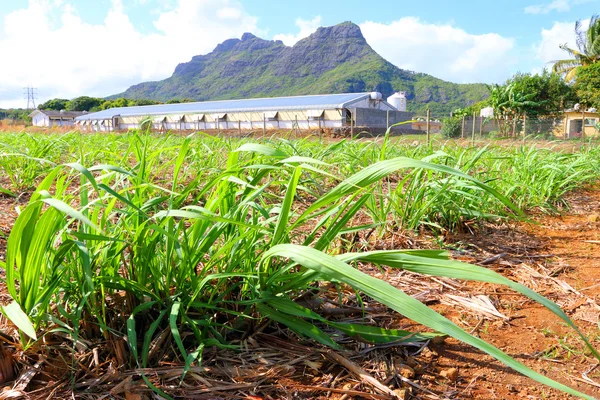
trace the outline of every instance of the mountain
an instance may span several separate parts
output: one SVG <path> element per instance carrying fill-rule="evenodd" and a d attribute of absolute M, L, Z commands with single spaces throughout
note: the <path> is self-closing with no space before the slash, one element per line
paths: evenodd
<path fill-rule="evenodd" d="M 149 82 L 134 85 L 126 91 L 110 98 L 149 99 L 163 101 L 186 98 L 199 101 L 257 97 L 378 91 L 386 97 L 397 91 L 407 92 L 409 110 L 421 113 L 429 106 L 434 116 L 446 115 L 456 108 L 464 107 L 486 98 L 489 94 L 484 84 L 455 84 L 421 73 L 416 73 L 399 68 L 384 59 L 369 46 L 358 26 L 349 21 L 335 26 L 319 28 L 316 32 L 291 47 L 286 46 L 280 41 L 270 41 L 259 38 L 250 33 L 245 33 L 241 39 L 229 39 L 220 44 L 210 54 L 194 56 L 190 62 L 179 64 L 171 77 L 161 81 Z"/>

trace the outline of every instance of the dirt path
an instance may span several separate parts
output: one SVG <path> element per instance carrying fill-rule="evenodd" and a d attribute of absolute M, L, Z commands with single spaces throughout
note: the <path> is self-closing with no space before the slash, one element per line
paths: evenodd
<path fill-rule="evenodd" d="M 600 286 L 600 189 L 575 192 L 567 199 L 572 208 L 560 217 L 539 216 L 527 223 L 491 228 L 475 236 L 459 235 L 451 239 L 461 247 L 459 258 L 470 262 L 481 263 L 537 291 L 559 304 L 598 348 L 599 344 Z M 519 296 L 512 295 L 510 291 L 490 285 L 468 284 L 462 291 L 466 297 L 486 295 L 500 312 L 511 319 L 507 321 L 474 312 L 468 307 L 442 306 L 438 309 L 460 326 L 493 344 L 532 368 L 552 378 L 591 395 L 600 397 L 600 367 L 586 374 L 593 382 L 585 383 L 584 375 L 598 364 L 569 327 L 546 309 Z M 453 340 L 447 340 L 444 345 L 431 347 L 439 355 L 433 358 L 433 371 L 456 367 L 459 371 L 459 379 L 454 382 L 429 378 L 429 386 L 438 393 L 444 393 L 451 398 L 498 399 L 564 399 L 568 396 L 540 385 L 506 368 L 488 356 Z"/>

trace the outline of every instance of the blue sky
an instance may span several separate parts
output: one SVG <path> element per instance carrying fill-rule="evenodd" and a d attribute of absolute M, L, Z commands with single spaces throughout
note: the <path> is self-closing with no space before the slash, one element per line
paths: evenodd
<path fill-rule="evenodd" d="M 352 0 L 341 1 L 209 0 L 14 0 L 0 2 L 0 54 L 11 56 L 0 64 L 0 107 L 22 106 L 22 86 L 33 85 L 39 89 L 40 100 L 56 97 L 70 98 L 80 95 L 106 96 L 123 91 L 129 86 L 142 81 L 163 79 L 169 77 L 177 63 L 188 61 L 193 55 L 207 53 L 222 41 L 249 31 L 267 39 L 279 39 L 290 45 L 307 36 L 319 26 L 333 25 L 345 21 L 352 21 L 360 25 L 367 40 L 376 51 L 399 67 L 427 73 L 453 82 L 501 82 L 517 71 L 540 72 L 549 62 L 562 56 L 558 44 L 572 41 L 574 21 L 588 18 L 597 11 L 600 0 L 536 0 L 472 1 L 424 0 L 375 2 Z"/>

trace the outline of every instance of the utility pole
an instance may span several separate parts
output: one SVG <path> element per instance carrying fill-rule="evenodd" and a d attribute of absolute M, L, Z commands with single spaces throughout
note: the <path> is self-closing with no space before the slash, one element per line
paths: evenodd
<path fill-rule="evenodd" d="M 34 88 L 29 86 L 24 88 L 23 87 L 24 92 L 24 96 L 27 100 L 27 110 L 31 110 L 36 108 L 36 104 L 35 103 L 37 95 L 37 88 Z"/>

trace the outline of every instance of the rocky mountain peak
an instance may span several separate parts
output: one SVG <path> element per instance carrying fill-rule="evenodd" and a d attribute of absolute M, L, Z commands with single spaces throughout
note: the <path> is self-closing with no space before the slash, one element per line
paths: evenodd
<path fill-rule="evenodd" d="M 309 38 L 315 40 L 324 40 L 333 39 L 337 40 L 344 39 L 358 39 L 366 42 L 366 41 L 359 26 L 351 22 L 345 22 L 340 24 L 332 26 L 326 27 L 322 27 L 318 28 L 316 32 L 312 34 Z"/>
<path fill-rule="evenodd" d="M 403 70 L 387 61 L 373 50 L 364 37 L 359 26 L 351 22 L 345 22 L 334 26 L 319 28 L 308 37 L 299 41 L 292 47 L 286 46 L 280 41 L 262 39 L 251 33 L 245 33 L 239 38 L 225 40 L 208 54 L 195 56 L 189 61 L 178 65 L 171 77 L 161 81 L 138 84 L 121 94 L 112 97 L 123 97 L 135 99 L 152 99 L 166 101 L 175 98 L 188 98 L 201 101 L 240 98 L 334 93 L 379 91 L 387 96 L 396 91 L 405 91 L 409 100 L 409 109 L 420 110 L 428 107 L 445 114 L 456 108 L 469 105 L 488 96 L 488 91 L 484 85 L 458 85 L 443 81 L 424 74 L 418 74 Z"/>
<path fill-rule="evenodd" d="M 253 34 L 248 32 L 247 32 L 243 34 L 241 38 L 241 41 L 245 41 L 250 40 L 258 37 Z"/>

